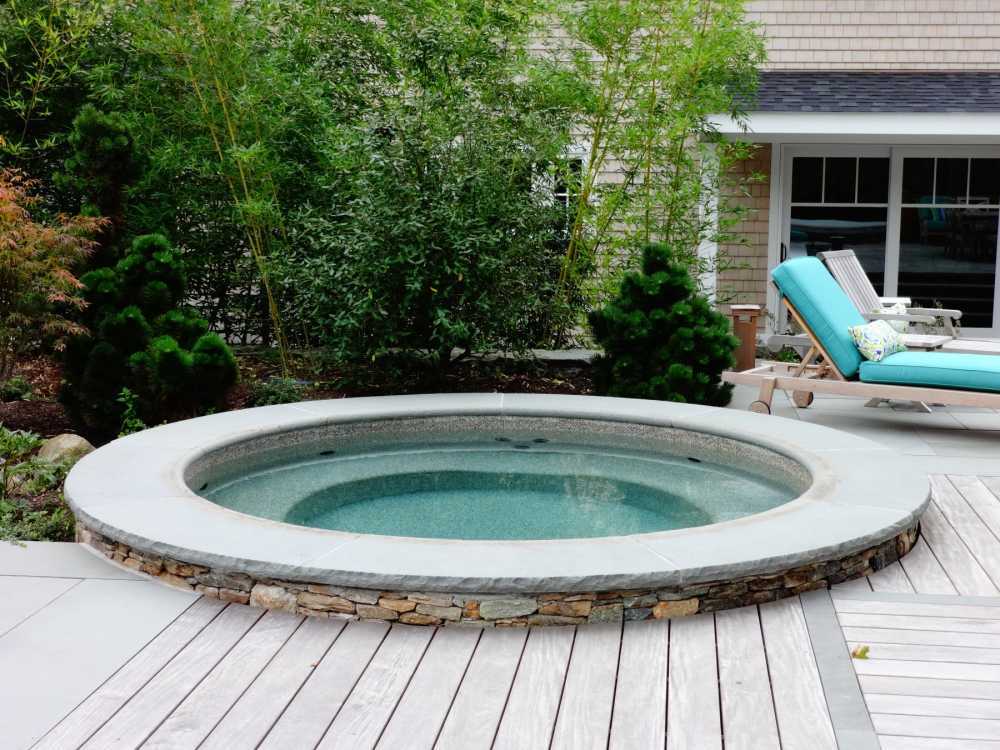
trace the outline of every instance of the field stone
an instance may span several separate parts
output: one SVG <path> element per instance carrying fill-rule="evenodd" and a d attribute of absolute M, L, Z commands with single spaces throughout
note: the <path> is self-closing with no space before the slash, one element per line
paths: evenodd
<path fill-rule="evenodd" d="M 356 603 L 371 605 L 377 605 L 379 598 L 379 593 L 372 590 L 324 585 L 309 585 L 305 588 L 311 593 L 323 594 L 340 597 Z"/>
<path fill-rule="evenodd" d="M 44 441 L 36 456 L 38 460 L 54 463 L 60 463 L 66 461 L 75 461 L 94 450 L 94 446 L 84 438 L 75 434 L 63 433 Z"/>
<path fill-rule="evenodd" d="M 479 609 L 481 618 L 489 620 L 508 619 L 533 614 L 537 608 L 537 603 L 535 599 L 527 598 L 485 600 L 481 601 Z"/>
<path fill-rule="evenodd" d="M 251 589 L 249 603 L 253 606 L 269 609 L 275 609 L 296 613 L 296 597 L 282 587 L 262 584 L 257 584 Z"/>
<path fill-rule="evenodd" d="M 698 598 L 689 598 L 689 599 L 670 601 L 660 601 L 653 609 L 653 616 L 657 619 L 692 615 L 697 613 L 700 602 Z"/>
<path fill-rule="evenodd" d="M 399 612 L 384 607 L 372 605 L 359 604 L 356 609 L 359 617 L 368 619 L 389 620 L 395 620 L 399 618 Z"/>
<path fill-rule="evenodd" d="M 253 584 L 253 579 L 248 575 L 237 573 L 227 573 L 212 571 L 211 572 L 201 573 L 195 575 L 197 582 L 206 586 L 235 590 L 250 591 Z"/>
<path fill-rule="evenodd" d="M 588 623 L 610 623 L 621 622 L 623 615 L 623 605 L 619 603 L 604 605 L 594 607 L 590 612 L 588 618 Z"/>
<path fill-rule="evenodd" d="M 415 611 L 420 614 L 429 615 L 443 620 L 460 621 L 463 612 L 462 608 L 455 606 L 441 606 L 430 604 L 418 604 Z"/>
<path fill-rule="evenodd" d="M 416 602 L 400 599 L 393 599 L 382 597 L 376 602 L 379 607 L 390 609 L 399 613 L 403 613 L 413 611 L 417 606 Z"/>
<path fill-rule="evenodd" d="M 342 597 L 316 593 L 306 591 L 298 594 L 297 601 L 300 606 L 311 609 L 344 613 L 351 613 L 355 612 L 355 604 L 352 602 Z M 288 594 L 294 599 L 296 598 L 293 594 Z M 258 588 L 254 586 L 254 591 Z"/>

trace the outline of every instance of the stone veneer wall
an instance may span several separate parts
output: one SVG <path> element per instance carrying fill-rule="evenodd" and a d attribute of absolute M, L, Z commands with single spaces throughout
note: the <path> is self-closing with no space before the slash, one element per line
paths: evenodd
<path fill-rule="evenodd" d="M 843 558 L 818 562 L 767 575 L 706 582 L 660 589 L 494 595 L 376 590 L 253 577 L 241 573 L 213 569 L 147 553 L 98 534 L 77 523 L 77 539 L 116 562 L 174 586 L 226 601 L 313 616 L 392 621 L 415 625 L 493 627 L 515 627 L 574 624 L 669 618 L 768 602 L 871 574 L 907 554 L 919 536 L 918 523 L 888 541 Z"/>
<path fill-rule="evenodd" d="M 993 0 L 750 0 L 747 4 L 747 17 L 762 24 L 768 47 L 767 69 L 822 70 L 995 70 L 1000 68 L 1000 4 Z"/>
<path fill-rule="evenodd" d="M 717 278 L 718 298 L 723 304 L 723 311 L 728 312 L 728 304 L 755 304 L 766 306 L 768 245 L 768 225 L 770 202 L 770 178 L 772 145 L 768 144 L 759 144 L 753 158 L 738 163 L 734 170 L 741 175 L 761 174 L 765 179 L 749 186 L 750 195 L 731 198 L 731 202 L 749 209 L 742 221 L 732 230 L 747 241 L 744 245 L 721 245 L 720 250 L 738 263 L 739 267 L 719 273 Z M 759 321 L 759 327 L 763 328 L 766 318 L 762 315 Z"/>

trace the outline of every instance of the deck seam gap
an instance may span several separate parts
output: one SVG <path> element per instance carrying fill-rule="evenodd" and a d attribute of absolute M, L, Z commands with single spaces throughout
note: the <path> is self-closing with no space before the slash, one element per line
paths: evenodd
<path fill-rule="evenodd" d="M 609 715 L 607 739 L 605 743 L 605 748 L 610 748 L 612 736 L 612 730 L 614 722 L 616 698 L 621 665 L 621 659 L 623 648 L 625 622 L 623 617 L 620 627 L 620 635 L 618 643 L 618 656 L 616 662 L 616 668 L 614 681 L 611 698 L 611 707 Z"/>
<path fill-rule="evenodd" d="M 764 633 L 762 613 L 761 614 L 760 605 L 755 606 L 761 638 L 761 642 L 764 658 L 770 696 L 779 748 L 784 748 L 784 743 L 781 734 L 780 722 L 778 720 L 778 712 L 774 694 L 774 687 L 771 669 L 770 660 L 766 646 L 766 637 Z"/>
<path fill-rule="evenodd" d="M 565 669 L 560 689 L 559 698 L 557 703 L 556 712 L 550 732 L 549 741 L 547 746 L 551 749 L 560 718 L 565 689 L 575 650 L 575 643 L 578 632 L 578 626 L 573 626 L 573 635 L 571 640 L 570 651 L 565 665 Z"/>
<path fill-rule="evenodd" d="M 958 494 L 969 508 L 973 514 L 980 522 L 990 535 L 994 537 L 1000 545 L 1000 536 L 986 520 L 978 510 L 968 499 L 951 479 L 951 475 L 945 475 L 945 478 Z M 979 484 L 989 492 L 984 483 L 980 481 L 978 477 L 974 477 Z"/>
<path fill-rule="evenodd" d="M 0 638 L 2 638 L 16 629 L 36 615 L 60 599 L 81 584 L 86 579 L 79 579 L 77 582 L 33 610 L 2 632 L 0 632 Z"/>
<path fill-rule="evenodd" d="M 956 595 L 963 595 L 949 571 L 942 562 L 923 530 L 923 519 L 921 519 L 921 529 L 920 538 L 922 538 L 928 550 L 941 569 L 950 584 L 954 590 Z M 940 514 L 940 510 L 937 506 L 933 496 L 933 490 L 932 488 L 931 502 L 937 510 Z M 948 519 L 944 519 L 946 523 Z"/>
<path fill-rule="evenodd" d="M 256 743 L 255 748 L 259 748 L 270 734 L 299 694 L 305 685 L 309 682 L 316 670 L 337 642 L 341 636 L 347 629 L 349 622 L 345 622 L 339 631 L 317 660 L 315 666 L 292 693 L 288 700 L 262 736 L 260 740 Z"/>
<path fill-rule="evenodd" d="M 442 629 L 440 626 L 435 628 L 433 633 L 426 643 L 416 664 L 407 679 L 381 729 L 372 748 L 377 748 L 388 726 L 391 722 L 395 712 L 405 696 L 431 645 Z"/>
<path fill-rule="evenodd" d="M 367 661 L 363 669 L 359 672 L 358 676 L 336 710 L 328 723 L 326 728 L 320 736 L 315 745 L 313 746 L 314 750 L 320 746 L 328 733 L 334 722 L 350 699 L 351 696 L 374 659 L 379 652 L 392 629 L 392 625 L 385 630 L 379 643 Z"/>
<path fill-rule="evenodd" d="M 529 628 L 518 656 L 517 665 L 511 679 L 505 698 L 503 707 L 498 718 L 496 726 L 494 729 L 493 738 L 490 744 L 491 750 L 495 745 L 506 711 L 509 706 L 509 700 L 523 661 L 523 657 L 532 632 Z"/>
<path fill-rule="evenodd" d="M 454 704 L 467 676 L 472 663 L 480 645 L 486 628 L 481 628 L 475 645 L 471 651 L 458 684 L 452 694 L 447 708 L 438 727 L 431 745 L 432 750 L 437 746 L 440 736 L 453 708 Z"/>
<path fill-rule="evenodd" d="M 255 683 L 260 676 L 270 665 L 284 649 L 288 642 L 295 635 L 305 622 L 305 618 L 303 615 L 300 621 L 277 649 L 239 694 L 232 703 L 223 713 L 206 734 L 197 744 L 196 749 L 201 747 L 207 740 L 215 730 L 225 719 Z"/>
<path fill-rule="evenodd" d="M 932 502 L 939 513 L 944 520 L 953 531 L 958 539 L 961 545 L 968 553 L 972 561 L 983 573 L 988 581 L 993 585 L 996 593 L 991 596 L 1000 596 L 1000 587 L 997 582 L 990 573 L 985 568 L 975 554 L 963 536 L 959 531 L 949 516 L 935 498 Z M 941 477 L 946 477 L 946 475 L 935 475 Z"/>
<path fill-rule="evenodd" d="M 143 738 L 136 747 L 142 747 L 170 717 L 188 698 L 211 674 L 233 650 L 252 629 L 257 625 L 267 610 L 261 610 L 259 614 L 247 628 L 219 658 L 215 662 L 210 668 L 191 688 Z"/>

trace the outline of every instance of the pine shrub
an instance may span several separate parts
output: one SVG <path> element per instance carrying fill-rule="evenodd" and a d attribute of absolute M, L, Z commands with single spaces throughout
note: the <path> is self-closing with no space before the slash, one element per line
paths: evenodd
<path fill-rule="evenodd" d="M 136 238 L 126 254 L 114 267 L 98 268 L 82 277 L 87 307 L 89 334 L 72 339 L 66 351 L 63 400 L 80 425 L 100 439 L 113 437 L 119 431 L 124 407 L 119 396 L 125 388 L 134 394 L 136 417 L 149 425 L 169 419 L 193 415 L 217 406 L 227 389 L 236 381 L 237 367 L 231 350 L 197 313 L 183 304 L 186 284 L 179 258 L 163 235 L 147 235 Z"/>
<path fill-rule="evenodd" d="M 653 244 L 644 248 L 641 273 L 626 274 L 616 299 L 605 307 L 591 313 L 590 322 L 596 339 L 605 352 L 594 361 L 594 390 L 604 395 L 672 401 L 722 406 L 730 401 L 732 386 L 720 383 L 721 373 L 735 364 L 734 352 L 739 342 L 731 333 L 728 322 L 697 289 L 686 266 L 675 259 L 668 246 Z"/>

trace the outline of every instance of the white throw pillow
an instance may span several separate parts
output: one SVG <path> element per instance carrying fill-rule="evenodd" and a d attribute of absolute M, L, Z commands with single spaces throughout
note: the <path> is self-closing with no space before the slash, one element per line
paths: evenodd
<path fill-rule="evenodd" d="M 871 361 L 878 362 L 892 354 L 906 350 L 897 331 L 892 328 L 887 321 L 877 320 L 863 325 L 849 327 L 850 334 L 861 355 Z"/>

